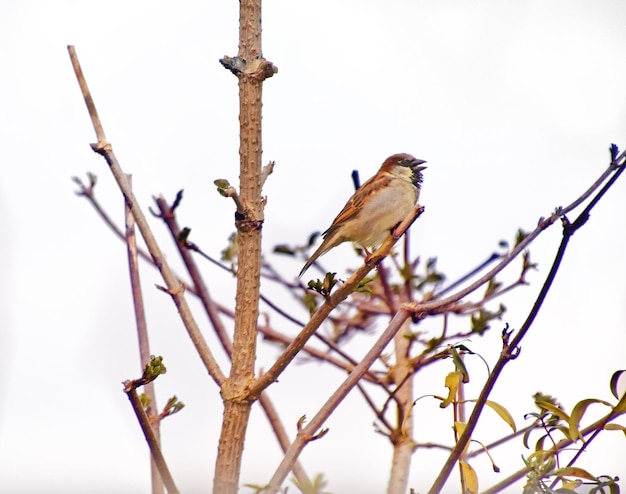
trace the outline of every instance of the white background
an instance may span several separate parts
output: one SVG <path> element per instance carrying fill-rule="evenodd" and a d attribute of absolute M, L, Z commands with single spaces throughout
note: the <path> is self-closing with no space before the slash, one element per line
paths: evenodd
<path fill-rule="evenodd" d="M 186 189 L 178 220 L 193 229 L 191 239 L 217 258 L 233 228 L 233 204 L 215 193 L 214 178 L 238 179 L 237 81 L 217 60 L 237 52 L 238 2 L 90 1 L 4 2 L 0 5 L 0 140 L 2 176 L 0 183 L 0 272 L 0 492 L 149 492 L 147 449 L 119 382 L 140 375 L 123 245 L 104 227 L 86 201 L 74 195 L 72 176 L 98 175 L 97 196 L 121 225 L 123 203 L 103 160 L 88 148 L 95 138 L 65 48 L 74 43 L 108 136 L 124 169 L 133 174 L 136 194 L 145 209 L 160 192 L 171 201 L 178 189 Z M 287 276 L 295 277 L 303 262 L 270 253 L 276 243 L 303 244 L 311 232 L 325 229 L 352 192 L 351 171 L 358 168 L 364 181 L 390 153 L 408 152 L 428 161 L 421 201 L 427 211 L 412 228 L 413 251 L 439 258 L 438 265 L 452 281 L 487 257 L 501 239 L 512 240 L 517 228 L 533 229 L 538 219 L 577 197 L 608 166 L 610 142 L 626 147 L 626 68 L 624 64 L 626 3 L 613 1 L 393 1 L 303 2 L 268 0 L 263 8 L 264 53 L 280 70 L 264 87 L 264 161 L 276 160 L 276 170 L 266 184 L 265 256 Z M 531 395 L 537 391 L 556 395 L 567 410 L 584 397 L 611 400 L 608 384 L 612 372 L 625 367 L 626 185 L 622 179 L 608 194 L 574 238 L 553 288 L 517 360 L 507 367 L 491 398 L 508 407 L 521 428 L 524 413 L 534 411 Z M 188 406 L 162 426 L 165 455 L 182 492 L 209 492 L 222 411 L 218 393 L 195 354 L 167 296 L 153 289 L 158 273 L 144 265 L 143 274 L 153 354 L 163 355 L 169 372 L 156 383 L 160 405 L 174 393 Z M 359 395 L 350 396 L 328 423 L 330 434 L 307 448 L 301 459 L 310 476 L 323 472 L 333 493 L 383 493 L 390 469 L 391 445 L 372 430 L 373 417 Z M 289 368 L 270 392 L 290 433 L 301 414 L 313 415 L 344 375 L 314 362 Z M 266 484 L 282 456 L 258 406 L 253 413 L 243 464 L 242 483 Z M 509 309 L 503 320 L 518 329 L 541 285 L 561 236 L 557 225 L 532 246 L 532 257 L 540 266 L 527 277 L 532 284 L 503 301 Z M 593 473 L 626 476 L 623 434 L 605 433 L 577 464 Z M 451 413 L 425 398 L 415 408 L 416 440 L 451 443 Z M 473 462 L 484 488 L 522 466 L 521 455 L 531 453 L 518 444 L 494 456 L 503 473 L 495 475 L 485 457 Z M 415 452 L 410 486 L 426 492 L 446 455 L 429 449 Z M 232 306 L 234 281 L 210 265 L 203 265 L 212 295 L 221 303 Z M 452 367 L 444 362 L 417 377 L 415 394 L 444 393 L 443 377 Z M 492 364 L 498 357 L 500 324 L 468 343 Z M 324 257 L 324 267 L 344 273 L 360 263 L 346 244 Z M 468 397 L 477 394 L 487 372 L 478 359 L 473 359 Z M 508 432 L 495 417 L 474 435 L 485 442 Z M 178 256 L 160 222 L 151 221 L 175 267 Z M 276 329 L 294 336 L 299 329 L 264 307 Z M 279 351 L 262 343 L 257 366 L 266 369 Z M 351 340 L 350 352 L 357 357 L 368 347 L 366 335 Z M 262 288 L 278 304 L 292 299 L 270 285 Z M 208 323 L 199 310 L 198 320 L 211 344 L 215 343 Z M 441 322 L 432 320 L 419 327 L 438 335 Z M 305 320 L 305 311 L 292 304 L 293 315 Z M 605 411 L 590 409 L 589 419 Z"/>

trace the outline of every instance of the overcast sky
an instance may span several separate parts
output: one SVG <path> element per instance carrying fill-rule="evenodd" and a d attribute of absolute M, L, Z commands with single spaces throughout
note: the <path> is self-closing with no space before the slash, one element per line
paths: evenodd
<path fill-rule="evenodd" d="M 2 1 L 0 5 L 0 147 L 2 151 L 0 271 L 0 492 L 149 492 L 148 451 L 119 383 L 140 374 L 124 247 L 101 223 L 86 201 L 76 196 L 71 177 L 98 174 L 97 196 L 120 225 L 124 203 L 103 160 L 88 148 L 95 136 L 67 56 L 66 45 L 74 43 L 109 139 L 144 208 L 160 193 L 170 200 L 180 188 L 186 189 L 179 222 L 192 228 L 192 239 L 217 258 L 233 228 L 233 205 L 215 192 L 214 178 L 238 178 L 237 80 L 219 65 L 219 58 L 237 53 L 238 2 L 192 1 Z M 388 155 L 405 151 L 428 161 L 421 201 L 427 211 L 411 229 L 412 249 L 424 258 L 438 256 L 438 267 L 454 280 L 488 256 L 502 238 L 511 241 L 517 228 L 533 229 L 539 218 L 577 198 L 607 167 L 611 141 L 626 149 L 626 3 L 617 1 L 319 1 L 267 0 L 263 10 L 264 54 L 280 71 L 264 85 L 264 161 L 276 160 L 276 168 L 266 185 L 265 257 L 287 276 L 296 277 L 303 262 L 270 254 L 274 244 L 303 244 L 311 232 L 325 230 L 352 192 L 351 170 L 358 169 L 364 181 Z M 567 411 L 581 398 L 612 399 L 608 385 L 612 372 L 625 367 L 626 329 L 626 182 L 620 181 L 601 202 L 586 226 L 574 236 L 560 273 L 518 359 L 507 367 L 491 398 L 507 406 L 521 428 L 524 414 L 533 411 L 532 394 L 537 390 L 557 396 Z M 174 393 L 188 406 L 162 426 L 165 453 L 181 492 L 206 492 L 212 481 L 222 404 L 166 296 L 153 288 L 158 274 L 144 265 L 143 273 L 153 354 L 163 355 L 169 372 L 156 383 L 160 405 Z M 350 396 L 328 423 L 330 434 L 305 449 L 302 459 L 308 474 L 324 473 L 331 492 L 383 493 L 388 477 L 392 447 L 372 429 L 373 418 L 358 395 Z M 270 392 L 291 435 L 300 415 L 312 416 L 345 376 L 322 365 L 304 362 L 287 371 Z M 265 484 L 282 458 L 259 408 L 254 410 L 243 464 L 242 483 Z M 561 236 L 558 225 L 545 233 L 530 249 L 540 269 L 528 275 L 529 285 L 502 301 L 509 309 L 502 322 L 520 327 L 545 277 Z M 626 477 L 624 435 L 607 432 L 578 464 L 594 473 Z M 451 442 L 450 413 L 423 399 L 415 409 L 416 441 Z M 410 486 L 424 493 L 446 457 L 441 453 L 419 450 L 414 456 Z M 492 474 L 485 458 L 475 463 L 483 488 L 522 466 L 520 455 L 530 453 L 519 445 L 494 457 L 504 473 Z M 210 265 L 204 266 L 210 289 L 219 302 L 232 306 L 234 281 Z M 415 394 L 444 394 L 443 378 L 451 366 L 444 364 L 417 378 Z M 360 264 L 348 244 L 323 257 L 324 267 L 343 274 Z M 490 364 L 498 358 L 501 325 L 471 343 Z M 175 266 L 180 266 L 174 249 L 158 219 L 151 222 Z M 474 361 L 469 395 L 478 393 L 487 371 Z M 299 329 L 262 306 L 278 329 L 293 336 Z M 494 419 L 478 439 L 506 434 L 506 426 Z M 266 369 L 278 351 L 262 345 L 257 367 Z M 369 340 L 364 336 L 350 342 L 353 355 L 363 354 Z M 199 315 L 200 324 L 213 344 L 208 322 Z M 441 321 L 421 327 L 437 334 Z M 292 308 L 304 320 L 304 310 Z"/>

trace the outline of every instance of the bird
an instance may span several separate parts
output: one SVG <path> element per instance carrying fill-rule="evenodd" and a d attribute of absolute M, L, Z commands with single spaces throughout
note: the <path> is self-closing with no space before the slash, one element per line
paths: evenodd
<path fill-rule="evenodd" d="M 388 157 L 375 175 L 368 180 L 354 193 L 326 231 L 322 234 L 323 242 L 306 262 L 299 275 L 300 278 L 316 259 L 343 242 L 355 242 L 366 250 L 379 246 L 390 234 L 392 229 L 409 214 L 418 201 L 421 186 L 425 160 L 418 159 L 408 153 L 399 153 Z"/>

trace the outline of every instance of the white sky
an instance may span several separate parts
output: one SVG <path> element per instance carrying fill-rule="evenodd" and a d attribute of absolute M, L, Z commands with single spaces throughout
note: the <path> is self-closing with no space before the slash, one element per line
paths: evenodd
<path fill-rule="evenodd" d="M 2 2 L 0 6 L 0 147 L 2 151 L 0 267 L 2 271 L 0 332 L 0 492 L 149 492 L 147 449 L 119 382 L 140 375 L 123 245 L 106 230 L 85 201 L 75 196 L 70 177 L 92 171 L 99 176 L 98 197 L 120 223 L 123 204 L 103 161 L 89 150 L 94 135 L 69 62 L 65 45 L 75 44 L 108 136 L 144 207 L 160 192 L 171 200 L 178 189 L 186 189 L 179 222 L 192 227 L 192 239 L 217 257 L 232 230 L 233 206 L 214 191 L 214 178 L 238 178 L 237 80 L 218 64 L 219 57 L 237 54 L 238 2 L 90 1 Z M 624 62 L 626 4 L 618 1 L 393 1 L 302 2 L 269 0 L 264 7 L 264 54 L 280 68 L 264 89 L 264 160 L 278 163 L 264 190 L 268 197 L 264 235 L 265 256 L 294 278 L 303 263 L 270 254 L 274 244 L 303 242 L 312 231 L 325 229 L 351 193 L 350 172 L 357 167 L 365 180 L 389 154 L 406 151 L 428 161 L 421 201 L 427 210 L 412 229 L 413 249 L 424 257 L 439 256 L 439 267 L 453 280 L 490 254 L 500 239 L 511 240 L 517 227 L 532 229 L 540 217 L 576 198 L 605 169 L 610 142 L 626 147 L 626 67 Z M 523 346 L 521 357 L 507 367 L 492 397 L 509 408 L 521 428 L 536 390 L 556 395 L 568 410 L 583 397 L 612 400 L 608 385 L 611 373 L 626 366 L 625 203 L 626 184 L 622 179 L 595 210 L 590 221 L 575 237 L 543 310 Z M 159 278 L 152 269 L 142 271 L 152 334 L 152 353 L 164 356 L 169 372 L 156 383 L 160 406 L 174 393 L 188 406 L 163 425 L 165 455 L 182 492 L 206 492 L 212 481 L 221 406 L 216 389 L 198 360 L 167 298 L 152 288 Z M 330 434 L 305 450 L 302 461 L 310 476 L 323 472 L 332 492 L 383 493 L 388 477 L 391 449 L 386 439 L 372 431 L 373 418 L 358 395 L 350 396 L 328 423 Z M 286 372 L 270 393 L 291 433 L 299 416 L 312 416 L 344 376 L 319 364 L 302 364 Z M 243 466 L 242 483 L 265 484 L 281 458 L 260 409 L 254 410 Z M 561 237 L 555 226 L 530 249 L 541 270 L 529 275 L 530 286 L 502 301 L 509 309 L 503 321 L 519 328 L 540 287 Z M 597 474 L 626 476 L 623 436 L 611 432 L 594 444 L 579 465 Z M 416 408 L 416 440 L 451 442 L 450 415 L 433 401 L 421 400 Z M 410 486 L 423 492 L 429 487 L 445 455 L 418 450 L 413 461 Z M 504 474 L 494 475 L 485 458 L 475 463 L 483 488 L 521 467 L 520 444 L 506 452 L 493 451 Z M 417 378 L 415 394 L 444 393 L 443 377 L 451 368 L 444 363 Z M 212 293 L 222 303 L 232 304 L 234 283 L 211 266 L 205 266 Z M 496 323 L 490 333 L 469 343 L 491 363 L 497 359 L 500 327 Z M 358 262 L 346 245 L 323 258 L 332 271 L 356 267 Z M 494 420 L 475 437 L 486 442 L 506 432 L 506 426 Z M 482 364 L 472 362 L 469 395 L 477 392 L 486 372 Z M 179 266 L 174 249 L 158 220 L 152 222 L 175 266 Z M 270 313 L 276 328 L 294 336 L 299 329 Z M 267 368 L 277 350 L 261 347 L 258 366 Z M 358 356 L 368 345 L 365 337 L 351 341 L 350 351 Z M 208 324 L 199 311 L 198 319 L 212 343 Z M 440 321 L 424 324 L 436 334 Z M 278 302 L 284 294 L 267 286 Z"/>

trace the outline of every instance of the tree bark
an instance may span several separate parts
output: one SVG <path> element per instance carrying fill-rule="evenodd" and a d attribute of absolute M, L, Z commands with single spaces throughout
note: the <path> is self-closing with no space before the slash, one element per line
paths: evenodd
<path fill-rule="evenodd" d="M 224 407 L 224 413 L 217 457 L 213 492 L 221 494 L 237 494 L 246 432 L 253 401 L 250 397 L 249 390 L 254 380 L 254 368 L 256 355 L 257 321 L 260 284 L 261 244 L 261 229 L 263 222 L 263 203 L 261 197 L 261 118 L 262 76 L 257 69 L 263 65 L 261 46 L 261 0 L 240 0 L 239 61 L 243 70 L 238 72 L 240 109 L 240 189 L 239 194 L 244 211 L 238 210 L 235 216 L 239 245 L 238 262 L 236 308 L 231 371 L 221 390 Z"/>
<path fill-rule="evenodd" d="M 396 361 L 392 374 L 395 384 L 403 383 L 395 393 L 397 404 L 397 428 L 392 432 L 393 454 L 390 476 L 387 490 L 387 494 L 403 494 L 407 492 L 410 467 L 415 444 L 413 437 L 413 417 L 411 406 L 414 399 L 413 394 L 413 382 L 412 369 L 409 363 L 409 354 L 410 340 L 406 337 L 410 330 L 410 324 L 408 319 L 394 338 Z"/>

